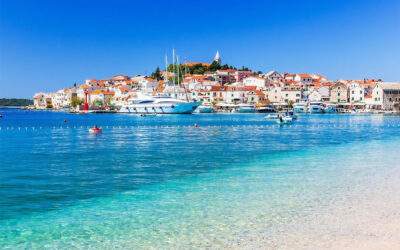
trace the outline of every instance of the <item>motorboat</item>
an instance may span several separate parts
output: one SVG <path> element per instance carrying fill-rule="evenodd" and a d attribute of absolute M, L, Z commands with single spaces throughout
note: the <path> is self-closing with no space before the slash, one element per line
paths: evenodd
<path fill-rule="evenodd" d="M 260 113 L 275 113 L 276 111 L 276 109 L 271 105 L 263 105 L 265 106 L 258 107 L 257 112 Z"/>
<path fill-rule="evenodd" d="M 307 103 L 295 103 L 293 107 L 295 112 L 298 113 L 306 113 L 308 112 Z"/>
<path fill-rule="evenodd" d="M 202 105 L 198 107 L 196 111 L 198 113 L 213 113 L 215 111 L 214 107 L 210 106 Z"/>
<path fill-rule="evenodd" d="M 257 111 L 256 106 L 255 106 L 251 104 L 239 104 L 238 106 L 237 104 L 236 112 L 243 113 L 253 113 Z"/>
<path fill-rule="evenodd" d="M 324 113 L 337 113 L 338 111 L 337 106 L 334 104 L 327 104 L 324 108 L 324 110 L 323 108 Z"/>
<path fill-rule="evenodd" d="M 312 113 L 323 113 L 324 111 L 324 103 L 322 102 L 310 102 L 309 107 L 309 112 Z"/>
<path fill-rule="evenodd" d="M 278 120 L 277 118 L 277 123 L 281 125 L 283 125 L 292 124 L 293 120 L 291 117 L 287 116 L 280 116 Z"/>
<path fill-rule="evenodd" d="M 121 106 L 119 112 L 123 113 L 144 114 L 190 114 L 194 112 L 201 104 L 201 102 L 189 102 L 177 99 L 172 98 L 166 95 L 150 96 L 139 92 L 136 97 L 128 99 L 129 104 Z"/>
<path fill-rule="evenodd" d="M 263 118 L 267 119 L 279 119 L 280 115 L 281 114 L 269 114 Z"/>

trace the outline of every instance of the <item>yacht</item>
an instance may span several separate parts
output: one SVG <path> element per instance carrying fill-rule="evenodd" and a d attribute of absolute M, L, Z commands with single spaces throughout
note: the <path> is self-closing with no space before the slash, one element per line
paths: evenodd
<path fill-rule="evenodd" d="M 275 113 L 276 111 L 276 109 L 271 105 L 263 105 L 265 106 L 258 107 L 257 112 L 260 113 Z"/>
<path fill-rule="evenodd" d="M 196 113 L 213 113 L 215 111 L 214 107 L 205 105 L 202 105 L 198 107 L 196 111 Z"/>
<path fill-rule="evenodd" d="M 311 113 L 323 113 L 324 111 L 324 106 L 325 106 L 323 102 L 310 102 L 309 107 L 310 114 Z"/>
<path fill-rule="evenodd" d="M 130 98 L 127 105 L 123 105 L 119 111 L 119 112 L 123 113 L 144 114 L 190 114 L 194 112 L 201 104 L 201 102 L 187 102 L 182 100 L 176 99 L 170 97 L 165 95 L 153 96 L 146 95 L 142 93 L 138 93 L 137 97 Z"/>
<path fill-rule="evenodd" d="M 256 106 L 255 106 L 251 104 L 238 104 L 236 108 L 236 112 L 243 113 L 252 113 L 256 112 Z"/>
<path fill-rule="evenodd" d="M 336 113 L 338 112 L 337 107 L 335 104 L 327 104 L 325 108 L 324 109 L 324 113 Z"/>
<path fill-rule="evenodd" d="M 298 103 L 294 104 L 294 108 L 293 106 L 295 112 L 298 113 L 307 113 L 307 103 Z"/>

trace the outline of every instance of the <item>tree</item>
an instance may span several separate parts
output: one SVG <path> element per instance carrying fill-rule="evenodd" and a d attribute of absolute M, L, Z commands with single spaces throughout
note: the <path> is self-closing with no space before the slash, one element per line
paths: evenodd
<path fill-rule="evenodd" d="M 111 98 L 112 100 L 111 96 L 108 96 L 106 100 L 106 104 L 109 105 L 111 104 Z"/>
<path fill-rule="evenodd" d="M 77 86 L 76 81 L 73 86 L 76 87 Z"/>
<path fill-rule="evenodd" d="M 288 106 L 291 108 L 293 108 L 294 101 L 293 100 L 289 100 L 288 102 Z"/>
<path fill-rule="evenodd" d="M 257 74 L 259 75 L 263 73 L 262 71 L 258 71 Z"/>
<path fill-rule="evenodd" d="M 239 103 L 236 99 L 235 101 L 234 99 L 233 104 L 237 105 Z"/>
<path fill-rule="evenodd" d="M 151 76 L 153 79 L 160 80 L 161 78 L 160 70 L 158 66 L 155 71 L 155 72 L 152 73 Z"/>
<path fill-rule="evenodd" d="M 217 61 L 213 61 L 210 66 L 209 65 L 208 71 L 214 72 L 221 68 L 221 67 Z"/>
<path fill-rule="evenodd" d="M 53 107 L 53 105 L 51 104 L 47 104 L 46 107 L 48 109 L 52 109 Z"/>
<path fill-rule="evenodd" d="M 71 106 L 75 108 L 75 107 L 83 104 L 84 102 L 84 100 L 83 99 L 79 99 L 77 96 L 73 96 L 71 99 Z"/>
<path fill-rule="evenodd" d="M 212 106 L 215 107 L 217 103 L 215 100 L 211 102 Z"/>

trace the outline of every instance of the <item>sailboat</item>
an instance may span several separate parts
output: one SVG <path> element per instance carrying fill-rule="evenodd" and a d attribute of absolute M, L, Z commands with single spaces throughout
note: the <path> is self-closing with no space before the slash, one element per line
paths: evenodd
<path fill-rule="evenodd" d="M 167 95 L 162 95 L 162 94 L 154 96 L 148 95 L 142 92 L 138 92 L 136 97 L 128 98 L 128 104 L 122 106 L 119 112 L 123 113 L 144 114 L 192 114 L 201 104 L 201 102 L 190 102 L 185 89 L 186 97 L 186 101 L 174 98 Z M 168 78 L 167 66 L 168 68 L 167 56 L 166 58 L 166 74 L 164 80 Z M 175 67 L 175 52 L 173 49 L 173 67 Z M 173 79 L 174 85 L 174 92 L 175 90 L 175 78 Z M 178 84 L 179 82 L 179 68 L 178 70 Z M 177 56 L 177 62 L 179 66 L 179 59 Z"/>

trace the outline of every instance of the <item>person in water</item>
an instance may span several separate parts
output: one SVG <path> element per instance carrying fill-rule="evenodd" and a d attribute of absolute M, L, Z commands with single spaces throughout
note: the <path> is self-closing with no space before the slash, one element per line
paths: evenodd
<path fill-rule="evenodd" d="M 97 125 L 94 125 L 94 129 L 98 130 L 96 129 L 98 129 Z"/>

